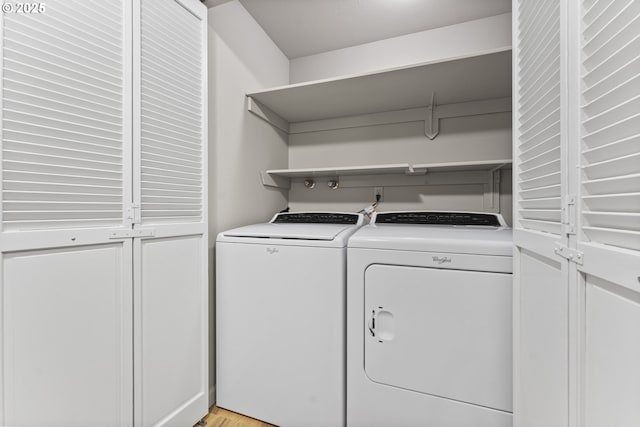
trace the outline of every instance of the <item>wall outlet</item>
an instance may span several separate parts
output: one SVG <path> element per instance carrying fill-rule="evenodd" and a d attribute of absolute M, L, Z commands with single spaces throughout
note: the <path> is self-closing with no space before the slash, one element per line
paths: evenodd
<path fill-rule="evenodd" d="M 374 187 L 374 200 L 377 200 L 378 202 L 382 202 L 384 197 L 384 187 Z M 379 200 L 378 198 L 379 195 Z"/>

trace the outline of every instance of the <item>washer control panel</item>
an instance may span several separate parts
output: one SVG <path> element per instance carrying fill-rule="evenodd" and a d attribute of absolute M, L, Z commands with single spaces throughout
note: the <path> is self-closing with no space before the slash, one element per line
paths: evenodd
<path fill-rule="evenodd" d="M 504 222 L 500 220 L 500 214 L 484 213 L 450 212 L 438 212 L 426 211 L 424 212 L 399 212 L 377 213 L 375 219 L 375 224 L 413 224 L 454 225 L 463 225 L 486 226 L 499 227 L 504 225 Z"/>
<path fill-rule="evenodd" d="M 323 212 L 297 212 L 295 213 L 279 213 L 272 219 L 271 223 L 289 223 L 312 224 L 338 224 L 355 225 L 361 223 L 361 215 L 358 214 Z"/>

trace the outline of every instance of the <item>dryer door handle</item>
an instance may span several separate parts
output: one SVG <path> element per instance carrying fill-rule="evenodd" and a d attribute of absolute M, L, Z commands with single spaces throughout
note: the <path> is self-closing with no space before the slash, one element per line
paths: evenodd
<path fill-rule="evenodd" d="M 374 337 L 376 336 L 375 331 L 375 318 L 376 314 L 375 310 L 372 310 L 371 316 L 369 318 L 367 322 L 367 324 L 370 334 L 371 332 L 372 337 Z"/>

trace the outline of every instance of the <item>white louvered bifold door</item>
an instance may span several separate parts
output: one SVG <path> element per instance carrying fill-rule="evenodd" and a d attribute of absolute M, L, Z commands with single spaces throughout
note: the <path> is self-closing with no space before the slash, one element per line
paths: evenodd
<path fill-rule="evenodd" d="M 514 424 L 520 427 L 567 426 L 569 417 L 568 376 L 568 262 L 554 253 L 556 243 L 567 243 L 562 213 L 563 191 L 567 184 L 563 166 L 566 162 L 565 136 L 563 118 L 566 113 L 565 30 L 562 20 L 566 13 L 566 2 L 562 0 L 515 0 L 513 4 L 514 92 L 514 240 L 516 248 L 514 255 Z"/>
<path fill-rule="evenodd" d="M 580 142 L 579 211 L 578 250 L 584 253 L 584 264 L 577 267 L 582 273 L 584 288 L 584 401 L 584 426 L 597 427 L 605 425 L 630 426 L 640 423 L 640 290 L 640 2 L 632 0 L 588 0 L 581 2 L 580 41 L 581 45 L 580 76 L 581 113 L 579 127 Z"/>
<path fill-rule="evenodd" d="M 207 268 L 208 248 L 206 206 L 206 168 L 207 102 L 206 7 L 196 0 L 135 0 L 134 5 L 134 77 L 134 199 L 139 207 L 135 228 L 154 237 L 134 239 L 135 348 L 139 349 L 135 359 L 135 426 L 190 426 L 207 413 L 209 397 L 208 380 L 208 327 Z"/>
<path fill-rule="evenodd" d="M 0 426 L 131 426 L 133 405 L 132 386 L 132 241 L 112 240 L 112 232 L 132 228 L 125 207 L 131 200 L 131 8 L 128 0 L 48 0 L 44 2 L 2 2 L 1 62 L 1 166 L 2 180 L 0 249 L 2 253 L 0 270 Z"/>

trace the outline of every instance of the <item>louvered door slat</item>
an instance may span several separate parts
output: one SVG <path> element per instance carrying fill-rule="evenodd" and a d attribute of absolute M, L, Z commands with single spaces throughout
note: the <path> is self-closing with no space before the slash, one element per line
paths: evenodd
<path fill-rule="evenodd" d="M 95 11 L 99 11 L 102 15 L 106 17 L 110 17 L 114 21 L 118 21 L 119 18 L 120 20 L 120 16 L 117 12 L 117 10 L 112 9 L 110 3 L 99 0 L 72 0 L 73 2 L 86 4 L 91 10 Z"/>
<path fill-rule="evenodd" d="M 539 59 L 542 60 L 544 67 L 541 68 L 539 73 L 532 74 L 526 78 L 519 79 L 519 83 L 523 89 L 522 90 L 522 96 L 521 101 L 522 103 L 526 102 L 528 98 L 532 96 L 533 93 L 538 93 L 545 83 L 550 83 L 549 80 L 553 80 L 555 84 L 555 78 L 558 73 L 559 63 L 559 58 L 555 57 L 545 62 L 543 57 Z"/>
<path fill-rule="evenodd" d="M 521 147 L 521 152 L 518 157 L 523 163 L 543 153 L 554 149 L 558 149 L 559 141 L 560 138 L 559 135 L 552 135 L 551 137 L 541 142 L 539 142 L 534 145 L 530 145 L 526 147 Z"/>
<path fill-rule="evenodd" d="M 598 82 L 602 82 L 616 72 L 637 60 L 637 55 L 636 55 L 640 41 L 637 37 L 623 46 L 619 46 L 617 50 L 599 62 L 590 63 L 591 67 L 587 68 L 584 80 L 588 87 Z"/>
<path fill-rule="evenodd" d="M 633 1 L 613 1 L 605 7 L 597 18 L 591 21 L 585 19 L 583 29 L 584 38 L 586 42 L 584 47 L 587 54 L 596 48 L 600 48 L 613 39 L 613 35 L 617 33 L 636 17 L 639 10 L 637 2 Z"/>
<path fill-rule="evenodd" d="M 583 124 L 585 131 L 590 132 L 594 131 L 614 125 L 619 122 L 619 117 L 633 117 L 640 109 L 640 96 L 639 96 L 616 105 L 601 113 L 594 115 L 583 121 Z"/>
<path fill-rule="evenodd" d="M 583 2 L 583 6 L 585 10 L 584 13 L 584 22 L 589 23 L 593 22 L 600 14 L 604 12 L 604 11 L 614 0 L 607 0 L 609 1 L 592 2 L 594 1 Z"/>
<path fill-rule="evenodd" d="M 543 152 L 542 153 L 532 157 L 525 161 L 523 160 L 521 164 L 525 170 L 537 167 L 552 161 L 560 158 L 560 147 L 555 147 L 551 149 Z"/>
<path fill-rule="evenodd" d="M 143 34 L 141 37 L 141 41 L 145 43 L 149 52 L 152 52 L 164 58 L 168 57 L 168 53 L 164 51 L 165 42 L 166 43 L 172 40 L 166 34 L 155 36 L 151 38 Z M 182 67 L 186 68 L 190 72 L 198 66 L 193 57 L 180 52 L 174 54 L 176 55 L 174 59 L 179 61 Z"/>
<path fill-rule="evenodd" d="M 524 155 L 529 150 L 545 143 L 554 143 L 559 140 L 558 137 L 560 130 L 560 123 L 556 120 L 545 128 L 534 128 L 528 131 L 528 139 L 519 138 L 523 142 L 520 147 Z M 559 112 L 555 112 L 554 118 L 559 117 Z M 543 124 L 549 124 L 547 122 Z"/>
<path fill-rule="evenodd" d="M 102 71 L 107 70 L 117 72 L 118 69 L 112 63 L 117 58 L 106 58 L 93 50 L 88 49 L 79 45 L 75 40 L 65 40 L 52 35 L 43 38 L 46 33 L 39 29 L 34 28 L 21 22 L 15 22 L 13 25 L 5 27 L 5 31 L 13 35 L 17 43 L 42 51 L 46 51 L 50 53 L 62 53 L 74 62 L 93 69 Z M 101 73 L 104 77 L 109 78 L 113 77 L 106 73 Z M 73 52 L 68 53 L 69 49 Z"/>
<path fill-rule="evenodd" d="M 548 71 L 551 65 L 558 59 L 559 51 L 559 37 L 557 36 L 549 40 L 546 46 L 541 46 L 537 49 L 530 52 L 525 51 L 521 53 L 536 58 L 536 60 L 527 65 L 522 65 L 524 68 L 521 74 L 523 85 L 527 85 L 531 79 L 536 78 L 541 74 Z"/>
<path fill-rule="evenodd" d="M 168 56 L 167 52 L 163 50 L 161 43 L 154 39 L 144 38 L 144 41 L 147 46 L 148 51 L 153 53 L 155 55 L 155 59 L 164 65 L 170 67 L 170 68 L 186 78 L 193 79 L 197 78 L 198 74 L 194 69 L 198 66 L 192 62 L 192 58 L 182 56 L 173 58 Z M 176 63 L 176 59 L 180 59 L 178 63 Z"/>
<path fill-rule="evenodd" d="M 544 36 L 537 38 L 533 38 L 530 45 L 523 44 L 522 51 L 524 55 L 520 59 L 519 65 L 522 67 L 528 67 L 533 64 L 534 59 L 530 51 L 537 50 L 542 50 L 552 48 L 554 45 L 554 40 L 558 37 L 557 33 L 549 31 L 553 26 L 553 21 L 549 19 L 538 33 Z"/>
<path fill-rule="evenodd" d="M 560 36 L 559 3 L 555 1 L 542 1 L 540 2 L 524 2 L 519 8 L 517 35 L 518 39 L 517 76 L 519 112 L 518 121 L 515 125 L 518 129 L 515 155 L 519 161 L 517 181 L 518 203 L 516 208 L 521 228 L 556 234 L 561 232 L 561 207 L 560 114 Z"/>
<path fill-rule="evenodd" d="M 2 173 L 2 231 L 90 227 L 120 226 L 123 222 L 125 198 L 125 167 L 123 159 L 129 149 L 124 112 L 127 108 L 130 90 L 125 80 L 125 55 L 124 2 L 111 2 L 108 13 L 82 2 L 52 0 L 47 2 L 46 14 L 7 14 L 3 16 L 4 32 L 3 36 Z"/>
<path fill-rule="evenodd" d="M 140 65 L 140 189 L 142 222 L 150 223 L 201 222 L 203 217 L 203 122 L 204 100 L 202 89 L 202 30 L 199 20 L 178 2 L 171 0 L 141 0 Z"/>
<path fill-rule="evenodd" d="M 583 16 L 583 28 L 582 63 L 583 67 L 582 146 L 582 163 L 581 190 L 582 229 L 584 240 L 632 249 L 640 250 L 640 24 L 640 3 L 633 1 L 614 0 L 606 1 L 595 1 L 593 5 Z"/>
<path fill-rule="evenodd" d="M 532 100 L 527 104 L 521 104 L 520 115 L 522 121 L 527 121 L 534 115 L 539 114 L 543 111 L 548 110 L 559 103 L 559 98 L 557 85 L 552 85 L 552 86 L 544 88 L 544 92 L 541 92 L 538 99 Z"/>
<path fill-rule="evenodd" d="M 547 21 L 546 17 L 553 12 L 553 8 L 548 6 L 554 0 L 543 0 L 536 2 L 527 2 L 523 4 L 519 10 L 520 18 L 519 34 L 520 36 L 520 46 L 524 46 L 534 41 L 535 37 L 530 37 L 531 34 L 535 34 L 535 30 L 545 23 Z"/>
<path fill-rule="evenodd" d="M 200 165 L 201 163 L 199 156 L 190 154 L 183 151 L 179 151 L 166 147 L 161 147 L 157 144 L 153 145 L 144 145 L 148 158 L 152 158 L 155 156 L 168 157 L 173 159 L 177 161 L 182 161 L 195 165 Z"/>
<path fill-rule="evenodd" d="M 199 132 L 199 128 L 197 124 L 193 124 L 186 120 L 176 116 L 169 118 L 165 112 L 160 112 L 162 110 L 154 111 L 154 109 L 147 106 L 145 109 L 145 115 L 148 119 L 156 121 L 176 130 L 191 133 L 193 136 Z"/>
<path fill-rule="evenodd" d="M 109 44 L 103 44 L 93 38 L 93 35 L 84 33 L 80 30 L 72 31 L 68 25 L 55 21 L 47 22 L 44 18 L 35 25 L 30 21 L 15 22 L 14 26 L 17 30 L 26 34 L 30 34 L 32 38 L 42 39 L 43 38 L 54 44 L 58 47 L 73 51 L 90 59 L 97 60 L 106 59 L 109 61 L 117 61 L 121 60 L 120 55 L 117 48 Z"/>
<path fill-rule="evenodd" d="M 636 135 L 631 137 L 616 141 L 593 148 L 583 150 L 583 157 L 590 163 L 597 163 L 602 161 L 614 159 L 619 156 L 625 156 L 640 152 L 640 135 Z"/>

